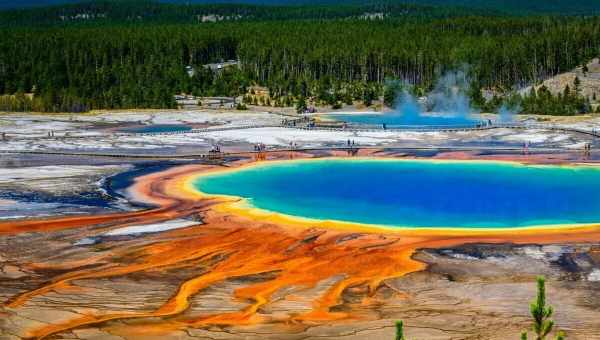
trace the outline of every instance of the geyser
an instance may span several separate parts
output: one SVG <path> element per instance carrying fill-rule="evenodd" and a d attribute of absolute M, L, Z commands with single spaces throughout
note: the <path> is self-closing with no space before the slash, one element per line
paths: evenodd
<path fill-rule="evenodd" d="M 432 127 L 436 126 L 443 127 L 470 127 L 480 124 L 486 124 L 478 117 L 479 111 L 472 107 L 468 95 L 469 81 L 465 71 L 456 71 L 447 73 L 439 79 L 433 91 L 424 98 L 418 99 L 406 90 L 399 93 L 396 107 L 390 112 L 379 114 L 344 114 L 328 115 L 327 118 L 356 124 L 379 125 L 389 127 Z"/>

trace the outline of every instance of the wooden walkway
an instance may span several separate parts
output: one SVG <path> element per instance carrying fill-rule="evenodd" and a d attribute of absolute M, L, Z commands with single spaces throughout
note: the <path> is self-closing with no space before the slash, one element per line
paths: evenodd
<path fill-rule="evenodd" d="M 425 151 L 479 151 L 502 152 L 523 152 L 521 147 L 509 146 L 505 147 L 497 146 L 376 146 L 363 147 L 359 146 L 350 148 L 346 146 L 332 146 L 330 147 L 291 148 L 275 148 L 262 151 L 248 151 L 213 153 L 206 152 L 164 155 L 160 154 L 153 154 L 83 151 L 21 150 L 2 150 L 0 154 L 28 154 L 118 158 L 141 159 L 207 159 L 266 153 L 295 152 L 344 151 L 353 151 L 357 149 L 370 150 L 383 149 L 394 152 Z M 266 128 L 284 128 L 313 131 L 358 132 L 381 132 L 385 131 L 394 132 L 408 131 L 421 132 L 464 132 L 497 129 L 544 130 L 583 134 L 596 138 L 600 137 L 600 133 L 595 131 L 549 125 L 535 124 L 504 124 L 475 127 L 425 127 L 421 129 L 381 128 L 357 127 L 337 128 L 279 125 L 275 124 L 265 124 L 261 125 L 245 125 L 214 128 L 195 129 L 191 130 L 154 133 L 119 133 L 95 136 L 65 136 L 16 138 L 20 140 L 55 139 L 72 139 L 79 138 L 83 139 L 128 136 L 152 136 L 186 134 L 199 134 L 223 131 Z M 558 147 L 528 147 L 529 152 L 538 153 L 578 152 L 578 150 Z"/>
<path fill-rule="evenodd" d="M 197 134 L 224 131 L 266 128 L 284 128 L 311 131 L 359 132 L 401 132 L 405 131 L 424 132 L 459 132 L 478 131 L 498 129 L 517 129 L 526 130 L 530 129 L 558 131 L 562 132 L 583 134 L 595 137 L 600 137 L 600 132 L 550 125 L 537 124 L 533 125 L 517 124 L 503 124 L 483 126 L 426 126 L 404 127 L 395 127 L 383 129 L 382 127 L 366 126 L 352 126 L 344 128 L 321 127 L 317 126 L 313 127 L 297 125 L 263 124 L 259 125 L 246 125 L 217 128 L 191 129 L 193 130 L 153 133 L 120 133 L 115 135 L 129 136 L 133 135 L 142 136 L 167 135 L 188 134 Z"/>
<path fill-rule="evenodd" d="M 295 152 L 324 152 L 331 151 L 354 152 L 360 150 L 383 150 L 387 152 L 408 152 L 431 151 L 445 152 L 460 151 L 486 151 L 499 153 L 503 152 L 522 153 L 524 148 L 516 147 L 482 146 L 404 146 L 406 147 L 394 146 L 389 147 L 381 146 L 367 146 L 343 147 L 338 147 L 285 148 L 276 148 L 263 151 L 245 151 L 213 153 L 206 152 L 200 153 L 191 153 L 166 155 L 164 154 L 141 154 L 110 152 L 83 152 L 75 151 L 21 150 L 9 151 L 11 150 L 0 151 L 0 154 L 19 154 L 73 156 L 88 157 L 119 158 L 132 159 L 180 160 L 199 159 L 216 159 L 230 157 L 276 153 Z M 580 152 L 580 150 L 552 147 L 528 147 L 528 153 L 573 153 Z"/>
<path fill-rule="evenodd" d="M 60 139 L 83 139 L 134 136 L 159 136 L 191 134 L 200 134 L 225 131 L 267 128 L 283 128 L 310 131 L 360 132 L 402 132 L 406 131 L 417 132 L 459 132 L 478 131 L 498 129 L 516 129 L 525 130 L 532 129 L 558 131 L 562 132 L 583 134 L 595 137 L 600 137 L 600 131 L 594 131 L 550 125 L 536 124 L 502 124 L 483 126 L 415 126 L 389 127 L 385 129 L 375 126 L 361 126 L 357 125 L 344 128 L 314 126 L 314 127 L 298 125 L 266 124 L 248 124 L 245 125 L 209 128 L 162 132 L 130 133 L 122 132 L 94 135 L 68 135 L 21 137 L 17 134 L 10 133 L 6 134 L 6 139 L 21 140 Z"/>

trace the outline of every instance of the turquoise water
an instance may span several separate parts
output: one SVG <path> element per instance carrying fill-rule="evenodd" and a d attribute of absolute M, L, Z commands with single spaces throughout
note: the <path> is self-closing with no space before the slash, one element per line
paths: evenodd
<path fill-rule="evenodd" d="M 189 131 L 193 129 L 189 126 L 181 124 L 154 124 L 140 127 L 122 129 L 123 132 L 136 133 L 161 133 L 176 132 Z"/>
<path fill-rule="evenodd" d="M 196 180 L 195 187 L 202 192 L 209 194 L 223 194 L 247 198 L 252 205 L 258 208 L 301 217 L 393 226 L 420 227 L 516 227 L 549 224 L 600 222 L 600 170 L 590 167 L 526 166 L 508 163 L 490 162 L 443 162 L 400 160 L 364 160 L 326 159 L 328 160 L 279 162 L 246 168 L 238 171 L 211 174 Z"/>
<path fill-rule="evenodd" d="M 470 127 L 482 122 L 475 116 L 443 115 L 434 115 L 416 114 L 412 115 L 406 114 L 389 113 L 383 114 L 338 114 L 322 115 L 326 118 L 330 120 L 340 121 L 353 124 L 370 125 L 381 125 L 385 124 L 389 127 L 400 126 L 406 127 L 411 126 L 427 126 Z"/>

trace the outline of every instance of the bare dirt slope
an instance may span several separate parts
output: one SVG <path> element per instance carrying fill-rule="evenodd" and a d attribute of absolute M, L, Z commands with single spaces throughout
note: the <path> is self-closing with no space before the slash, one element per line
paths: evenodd
<path fill-rule="evenodd" d="M 593 103 L 600 104 L 600 58 L 595 58 L 587 64 L 587 71 L 582 65 L 569 72 L 559 74 L 544 81 L 540 84 L 535 86 L 536 90 L 545 85 L 551 93 L 555 94 L 563 93 L 567 85 L 571 89 L 575 89 L 575 78 L 579 78 L 580 84 L 580 93 L 587 98 Z M 531 90 L 531 86 L 522 90 L 521 93 L 529 93 Z"/>

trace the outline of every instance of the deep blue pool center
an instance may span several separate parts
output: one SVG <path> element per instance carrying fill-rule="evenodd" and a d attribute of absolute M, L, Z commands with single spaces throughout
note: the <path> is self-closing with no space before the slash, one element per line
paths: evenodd
<path fill-rule="evenodd" d="M 590 166 L 531 166 L 505 162 L 407 160 L 375 159 L 324 159 L 291 161 L 267 163 L 230 172 L 217 173 L 199 177 L 194 184 L 199 191 L 209 194 L 230 195 L 246 198 L 253 207 L 294 216 L 314 219 L 343 221 L 397 227 L 508 228 L 541 225 L 593 223 L 600 221 L 600 170 Z"/>

